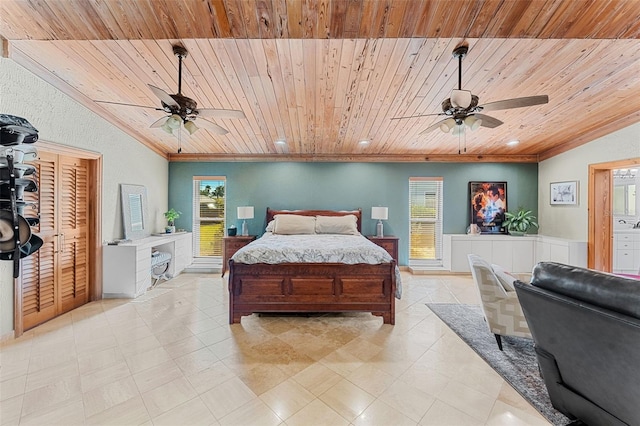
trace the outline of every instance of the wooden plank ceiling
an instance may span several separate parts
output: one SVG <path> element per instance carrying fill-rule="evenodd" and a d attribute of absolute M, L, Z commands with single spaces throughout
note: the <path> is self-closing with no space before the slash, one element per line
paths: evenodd
<path fill-rule="evenodd" d="M 324 1 L 268 0 L 65 0 L 1 0 L 0 5 L 0 36 L 7 40 L 8 56 L 157 152 L 173 160 L 370 161 L 539 161 L 640 121 L 640 1 L 634 0 L 445 0 L 328 0 Z M 441 104 L 458 85 L 458 63 L 451 51 L 462 42 L 470 47 L 462 66 L 462 87 L 480 98 L 480 104 L 524 96 L 549 95 L 549 104 L 485 113 L 505 123 L 493 129 L 484 127 L 459 137 L 436 130 L 420 137 L 419 132 L 443 118 L 438 115 L 392 121 L 394 117 L 441 113 Z M 149 125 L 165 115 L 156 109 L 95 102 L 106 101 L 160 108 L 160 103 L 146 84 L 152 84 L 172 94 L 178 89 L 178 61 L 171 49 L 177 43 L 189 50 L 183 65 L 182 94 L 196 100 L 200 108 L 242 109 L 247 118 L 213 120 L 230 132 L 219 136 L 202 128 L 192 135 L 183 131 L 179 139 Z M 516 138 L 519 145 L 505 145 Z"/>

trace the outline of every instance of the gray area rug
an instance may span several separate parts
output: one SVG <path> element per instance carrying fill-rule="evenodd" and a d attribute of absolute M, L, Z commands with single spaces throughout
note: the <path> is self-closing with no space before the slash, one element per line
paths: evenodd
<path fill-rule="evenodd" d="M 572 422 L 568 418 L 552 407 L 544 382 L 538 371 L 538 366 L 533 341 L 529 339 L 507 336 L 502 338 L 504 352 L 499 350 L 494 335 L 489 332 L 480 306 L 457 304 L 444 304 L 426 303 L 435 314 L 473 349 L 544 416 L 554 425 L 566 425 Z"/>

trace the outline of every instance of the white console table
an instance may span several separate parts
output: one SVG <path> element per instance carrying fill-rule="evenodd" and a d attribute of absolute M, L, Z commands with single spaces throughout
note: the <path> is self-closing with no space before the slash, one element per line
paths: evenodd
<path fill-rule="evenodd" d="M 443 241 L 443 260 L 444 268 L 454 272 L 470 272 L 467 254 L 477 254 L 490 263 L 495 263 L 514 273 L 530 273 L 534 265 L 542 261 L 551 261 L 584 267 L 587 265 L 587 243 L 539 235 L 514 236 L 499 234 L 484 234 L 478 235 L 456 234 L 445 234 Z"/>
<path fill-rule="evenodd" d="M 192 233 L 177 233 L 158 236 L 153 236 L 117 245 L 103 245 L 103 298 L 134 298 L 144 294 L 151 283 L 151 254 L 153 249 L 170 253 L 172 257 L 167 274 L 175 277 L 193 262 Z"/>

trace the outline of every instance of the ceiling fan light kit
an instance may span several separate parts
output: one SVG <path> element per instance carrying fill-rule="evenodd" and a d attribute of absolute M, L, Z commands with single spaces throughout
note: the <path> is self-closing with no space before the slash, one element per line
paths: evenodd
<path fill-rule="evenodd" d="M 473 95 L 470 91 L 462 89 L 462 60 L 468 52 L 468 46 L 464 44 L 455 48 L 452 56 L 458 60 L 458 88 L 451 91 L 451 96 L 441 103 L 442 113 L 426 114 L 392 118 L 397 119 L 413 118 L 429 116 L 446 116 L 448 117 L 433 124 L 418 134 L 420 137 L 438 128 L 445 133 L 450 133 L 455 136 L 464 135 L 466 127 L 473 131 L 481 127 L 494 128 L 500 126 L 503 122 L 493 117 L 480 113 L 485 110 L 490 111 L 525 107 L 544 104 L 548 103 L 549 99 L 547 95 L 541 95 L 509 99 L 479 105 L 479 96 Z"/>
<path fill-rule="evenodd" d="M 192 135 L 202 127 L 214 135 L 224 135 L 229 131 L 209 120 L 210 118 L 228 119 L 247 118 L 242 110 L 207 108 L 197 109 L 197 102 L 181 93 L 182 81 L 182 62 L 188 55 L 187 49 L 180 45 L 172 45 L 174 55 L 178 58 L 178 93 L 170 94 L 162 89 L 150 84 L 146 85 L 161 102 L 161 108 L 153 108 L 162 111 L 170 115 L 165 119 L 164 117 L 151 124 L 150 128 L 159 128 L 175 137 L 180 135 L 179 129 L 181 122 L 187 132 Z M 106 101 L 97 101 L 95 102 L 150 108 L 145 106 Z M 200 127 L 195 124 L 195 120 L 199 118 Z"/>

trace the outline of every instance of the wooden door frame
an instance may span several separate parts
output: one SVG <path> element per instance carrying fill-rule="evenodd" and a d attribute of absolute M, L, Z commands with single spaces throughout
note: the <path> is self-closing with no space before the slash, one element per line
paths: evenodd
<path fill-rule="evenodd" d="M 94 301 L 102 298 L 102 230 L 101 226 L 102 220 L 102 154 L 77 148 L 40 140 L 35 148 L 39 151 L 85 159 L 89 161 L 88 172 L 89 187 L 88 212 L 88 249 L 89 271 L 88 275 L 89 283 L 89 300 Z M 15 278 L 14 283 L 14 338 L 22 335 L 24 331 L 22 316 L 22 283 L 20 278 Z"/>
<path fill-rule="evenodd" d="M 613 220 L 612 216 L 613 204 L 612 196 L 613 190 L 612 170 L 640 166 L 640 157 L 628 159 L 589 165 L 588 210 L 588 240 L 587 263 L 588 268 L 612 273 L 613 255 Z"/>

